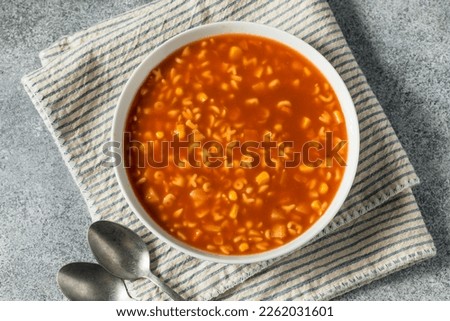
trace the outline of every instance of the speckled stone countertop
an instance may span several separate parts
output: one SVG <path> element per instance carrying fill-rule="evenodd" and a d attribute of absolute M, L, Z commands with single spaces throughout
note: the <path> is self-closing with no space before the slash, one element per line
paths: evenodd
<path fill-rule="evenodd" d="M 66 263 L 73 261 L 93 261 L 85 236 L 90 220 L 85 203 L 64 164 L 55 144 L 20 83 L 20 77 L 39 67 L 38 52 L 63 35 L 70 34 L 147 2 L 140 0 L 63 1 L 51 0 L 25 1 L 21 0 L 9 1 L 3 0 L 0 7 L 0 216 L 0 300 L 62 300 L 63 296 L 56 286 L 55 277 L 57 270 Z M 330 4 L 351 48 L 392 123 L 422 182 L 414 191 L 428 227 L 435 241 L 438 253 L 436 257 L 351 292 L 339 298 L 343 300 L 450 300 L 450 47 L 450 2 L 446 0 L 396 0 L 384 1 L 362 0 L 329 0 Z"/>

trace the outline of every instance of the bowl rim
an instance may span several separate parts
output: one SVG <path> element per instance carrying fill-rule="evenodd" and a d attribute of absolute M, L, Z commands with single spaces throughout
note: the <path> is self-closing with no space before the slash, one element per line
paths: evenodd
<path fill-rule="evenodd" d="M 325 229 L 339 211 L 349 192 L 356 174 L 359 156 L 360 141 L 358 120 L 354 104 L 350 94 L 343 80 L 327 59 L 311 46 L 299 38 L 279 29 L 258 23 L 237 21 L 225 21 L 202 25 L 185 31 L 165 41 L 145 57 L 129 78 L 122 91 L 117 103 L 112 126 L 112 141 L 120 143 L 118 154 L 121 160 L 124 160 L 123 139 L 123 132 L 131 104 L 139 88 L 150 72 L 155 67 L 167 56 L 186 44 L 211 36 L 226 34 L 248 34 L 270 39 L 283 44 L 293 49 L 310 61 L 323 75 L 331 85 L 340 103 L 346 124 L 348 142 L 347 165 L 340 185 L 329 207 L 319 219 L 303 233 L 291 241 L 277 248 L 256 254 L 242 255 L 223 255 L 205 251 L 195 248 L 175 238 L 159 226 L 147 213 L 135 195 L 122 162 L 113 168 L 121 191 L 127 203 L 138 218 L 149 230 L 165 243 L 186 254 L 200 259 L 219 263 L 236 264 L 254 263 L 279 258 L 305 246 L 316 236 Z"/>

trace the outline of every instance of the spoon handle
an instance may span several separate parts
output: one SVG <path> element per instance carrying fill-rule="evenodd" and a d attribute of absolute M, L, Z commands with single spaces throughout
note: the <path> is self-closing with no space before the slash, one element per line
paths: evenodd
<path fill-rule="evenodd" d="M 184 301 L 186 300 L 182 297 L 160 280 L 160 279 L 150 272 L 145 278 L 151 281 L 169 296 L 175 301 Z"/>

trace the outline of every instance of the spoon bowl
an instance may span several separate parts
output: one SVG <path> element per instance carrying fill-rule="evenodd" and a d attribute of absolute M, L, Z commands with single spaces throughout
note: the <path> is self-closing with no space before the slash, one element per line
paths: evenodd
<path fill-rule="evenodd" d="M 108 221 L 97 221 L 91 225 L 88 231 L 88 241 L 92 251 L 98 263 L 111 273 L 116 276 L 123 279 L 133 280 L 146 277 L 149 272 L 150 256 L 146 245 L 139 236 L 129 229 L 121 225 Z"/>
<path fill-rule="evenodd" d="M 165 292 L 174 300 L 180 301 L 185 300 L 153 274 L 150 269 L 150 256 L 145 242 L 134 232 L 126 227 L 116 223 L 108 221 L 97 221 L 91 225 L 88 231 L 88 241 L 92 251 L 97 261 L 108 271 L 112 274 L 122 279 L 135 280 L 141 278 L 145 278 L 151 281 Z"/>
<path fill-rule="evenodd" d="M 129 301 L 133 300 L 128 293 L 123 280 L 114 276 L 108 272 L 99 264 L 78 262 L 68 264 L 62 267 L 57 274 L 57 282 L 62 292 L 69 300 L 76 301 Z"/>

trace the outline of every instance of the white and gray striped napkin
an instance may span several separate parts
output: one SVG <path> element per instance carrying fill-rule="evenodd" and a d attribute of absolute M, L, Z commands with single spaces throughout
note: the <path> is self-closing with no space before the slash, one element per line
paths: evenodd
<path fill-rule="evenodd" d="M 134 230 L 147 242 L 151 256 L 153 272 L 187 299 L 200 300 L 218 299 L 237 300 L 256 300 L 329 299 L 419 261 L 429 258 L 435 254 L 434 244 L 423 222 L 410 188 L 419 181 L 390 124 L 355 60 L 326 1 L 316 0 L 293 1 L 189 0 L 171 0 L 154 2 L 75 34 L 63 38 L 40 54 L 43 67 L 25 76 L 22 81 L 33 102 L 56 141 L 66 163 L 87 202 L 93 220 L 111 220 L 128 226 Z M 307 246 L 279 260 L 247 265 L 225 265 L 201 261 L 174 250 L 151 234 L 133 214 L 121 194 L 112 169 L 102 167 L 102 145 L 110 139 L 111 123 L 118 98 L 124 85 L 132 72 L 152 49 L 167 39 L 194 26 L 223 20 L 241 20 L 262 23 L 284 30 L 306 41 L 323 54 L 333 65 L 344 80 L 353 98 L 360 123 L 361 149 L 358 173 L 347 200 L 333 222 Z M 128 282 L 131 294 L 139 299 L 164 300 L 169 299 L 152 284 L 145 281 Z"/>

